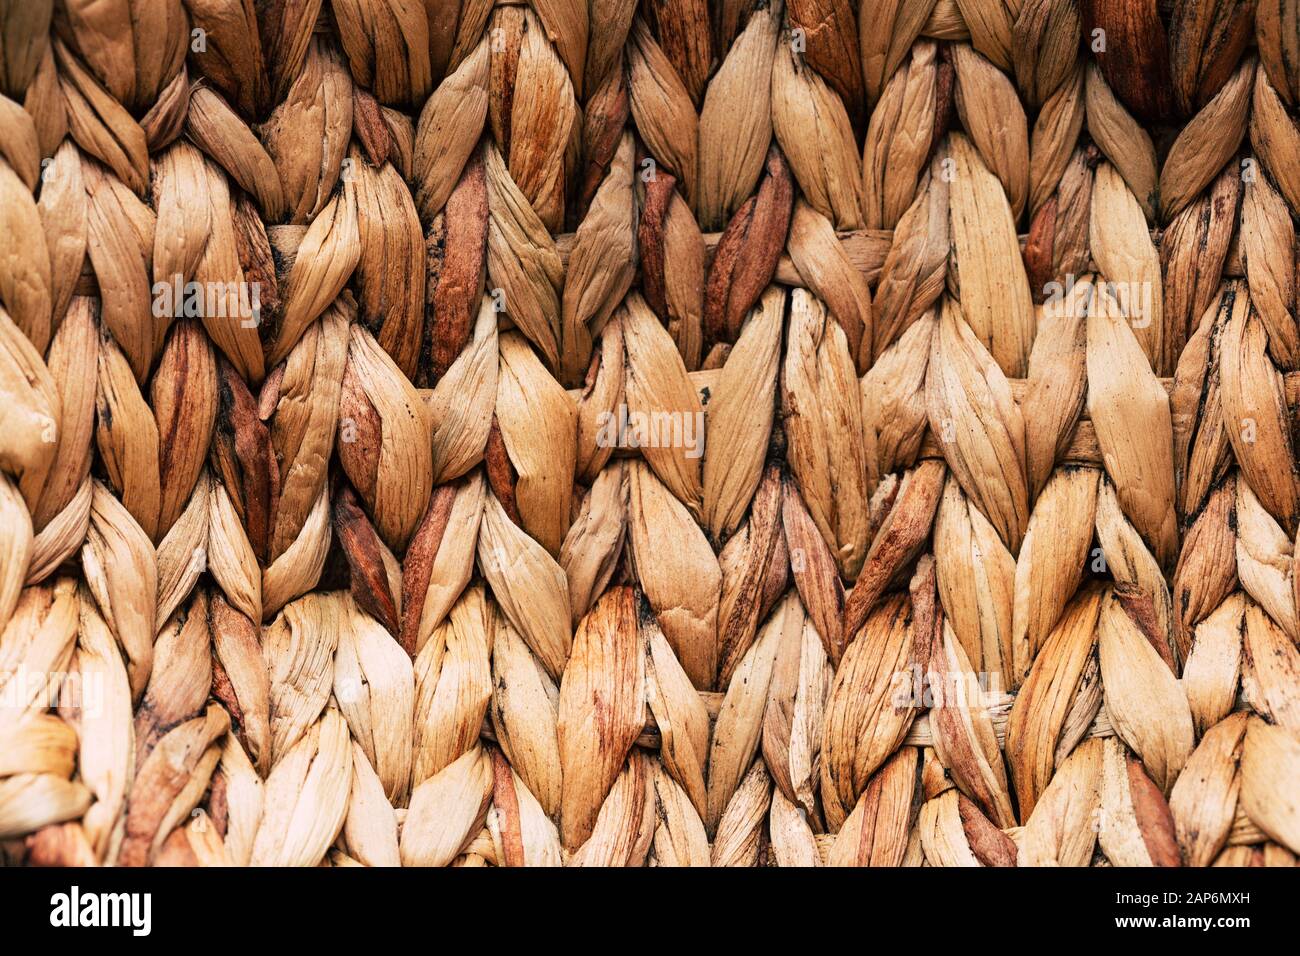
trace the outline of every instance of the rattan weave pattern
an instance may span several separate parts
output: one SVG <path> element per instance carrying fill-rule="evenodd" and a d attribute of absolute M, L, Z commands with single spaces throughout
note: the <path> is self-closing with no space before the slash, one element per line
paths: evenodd
<path fill-rule="evenodd" d="M 1293 865 L 1300 850 L 1300 475 L 1296 455 L 1300 377 L 1300 0 L 68 0 L 0 0 L 0 863 L 144 866 L 786 866 Z"/>

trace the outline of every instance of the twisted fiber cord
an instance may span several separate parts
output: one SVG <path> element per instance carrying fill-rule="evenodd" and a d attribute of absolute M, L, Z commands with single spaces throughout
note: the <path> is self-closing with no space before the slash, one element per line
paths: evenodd
<path fill-rule="evenodd" d="M 1300 7 L 1295 0 L 886 0 L 705 3 L 701 0 L 332 0 L 0 1 L 0 861 L 24 865 L 1292 865 L 1300 848 L 1300 579 L 1295 568 L 1300 495 L 1293 436 L 1299 379 Z"/>

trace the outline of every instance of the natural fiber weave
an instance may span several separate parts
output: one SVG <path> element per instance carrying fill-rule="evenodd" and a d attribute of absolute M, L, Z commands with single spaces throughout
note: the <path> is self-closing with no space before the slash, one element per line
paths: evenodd
<path fill-rule="evenodd" d="M 0 0 L 0 859 L 7 863 L 141 865 L 1292 865 L 1300 851 L 1300 475 L 1296 455 L 1300 382 L 1300 0 L 335 0 Z"/>

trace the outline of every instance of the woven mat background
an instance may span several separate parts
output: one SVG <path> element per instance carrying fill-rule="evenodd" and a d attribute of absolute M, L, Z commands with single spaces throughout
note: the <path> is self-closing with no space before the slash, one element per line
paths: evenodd
<path fill-rule="evenodd" d="M 1300 622 L 1297 613 L 1300 133 L 1300 0 L 0 0 L 0 862 L 18 865 L 1293 865 L 1300 850 Z"/>

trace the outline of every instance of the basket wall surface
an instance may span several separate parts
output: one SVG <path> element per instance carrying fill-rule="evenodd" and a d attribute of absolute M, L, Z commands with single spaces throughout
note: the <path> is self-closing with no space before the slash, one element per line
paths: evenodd
<path fill-rule="evenodd" d="M 0 863 L 15 865 L 732 866 L 1293 865 L 1300 850 L 1300 473 L 1296 458 L 1300 369 L 1300 0 L 0 0 Z"/>

